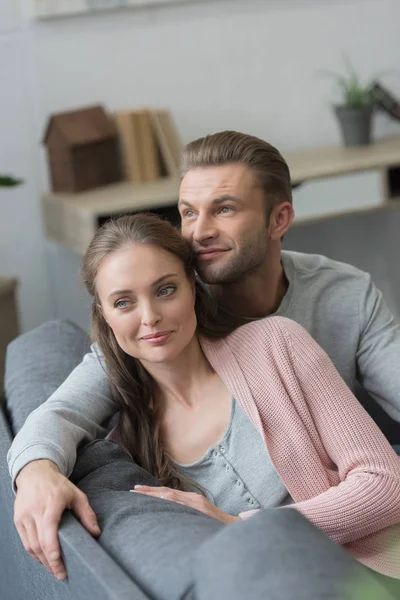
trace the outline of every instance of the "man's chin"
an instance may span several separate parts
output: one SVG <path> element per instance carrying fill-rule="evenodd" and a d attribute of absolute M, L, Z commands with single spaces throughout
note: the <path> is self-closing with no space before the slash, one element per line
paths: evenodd
<path fill-rule="evenodd" d="M 232 278 L 226 270 L 227 269 L 218 268 L 214 265 L 209 264 L 207 265 L 202 265 L 197 268 L 197 272 L 202 281 L 207 284 L 212 285 L 224 284 L 233 283 Z M 236 277 L 234 280 L 236 281 Z"/>
<path fill-rule="evenodd" d="M 212 284 L 219 283 L 220 278 L 219 275 L 219 270 L 214 267 L 210 264 L 201 264 L 197 263 L 197 272 L 202 281 L 208 284 Z"/>

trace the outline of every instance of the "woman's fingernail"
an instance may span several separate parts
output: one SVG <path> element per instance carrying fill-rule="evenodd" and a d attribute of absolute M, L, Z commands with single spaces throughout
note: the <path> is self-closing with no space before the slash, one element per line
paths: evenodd
<path fill-rule="evenodd" d="M 147 486 L 141 485 L 138 484 L 138 485 L 133 486 L 136 488 L 142 488 Z"/>
<path fill-rule="evenodd" d="M 61 581 L 61 580 L 65 580 L 66 578 L 66 573 L 65 571 L 61 571 L 61 572 L 56 573 L 56 578 Z"/>

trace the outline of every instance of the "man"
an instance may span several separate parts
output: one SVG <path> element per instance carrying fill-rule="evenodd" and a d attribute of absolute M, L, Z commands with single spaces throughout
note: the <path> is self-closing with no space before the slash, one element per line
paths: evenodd
<path fill-rule="evenodd" d="M 293 213 L 289 168 L 279 152 L 261 139 L 234 132 L 223 132 L 194 141 L 186 147 L 183 158 L 179 203 L 183 234 L 190 242 L 197 256 L 199 276 L 208 284 L 225 315 L 239 315 L 250 320 L 275 314 L 292 318 L 305 327 L 328 354 L 350 388 L 354 390 L 358 380 L 395 420 L 400 420 L 400 370 L 397 365 L 400 354 L 400 329 L 368 275 L 350 266 L 335 262 L 323 257 L 281 251 L 281 243 L 293 220 Z M 64 478 L 73 471 L 78 443 L 99 436 L 101 423 L 115 412 L 106 377 L 97 356 L 92 352 L 41 408 L 29 417 L 26 424 L 16 438 L 9 454 L 10 471 L 18 489 L 15 507 L 15 521 L 25 547 L 60 576 L 64 575 L 57 539 L 57 525 L 65 507 L 73 508 L 89 531 L 96 535 L 95 517 L 82 493 Z M 56 447 L 51 431 L 60 431 Z M 52 504 L 46 499 L 50 495 L 57 499 Z"/>

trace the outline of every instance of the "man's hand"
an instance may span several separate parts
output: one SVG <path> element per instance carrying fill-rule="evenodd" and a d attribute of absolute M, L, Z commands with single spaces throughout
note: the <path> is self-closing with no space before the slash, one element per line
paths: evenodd
<path fill-rule="evenodd" d="M 231 524 L 236 521 L 240 521 L 240 518 L 229 514 L 218 508 L 210 502 L 204 496 L 197 493 L 187 492 L 182 491 L 166 487 L 146 486 L 136 485 L 134 490 L 130 490 L 130 491 L 167 500 L 188 506 L 197 510 L 225 524 Z"/>
<path fill-rule="evenodd" d="M 64 476 L 60 472 L 55 463 L 47 460 L 36 460 L 26 465 L 19 473 L 16 479 L 17 494 L 14 506 L 14 522 L 26 551 L 38 562 L 42 563 L 57 579 L 62 580 L 68 576 L 62 559 L 58 537 L 58 527 L 64 510 L 72 509 L 90 534 L 97 537 L 101 532 L 95 515 L 88 502 L 86 495 L 82 492 Z"/>

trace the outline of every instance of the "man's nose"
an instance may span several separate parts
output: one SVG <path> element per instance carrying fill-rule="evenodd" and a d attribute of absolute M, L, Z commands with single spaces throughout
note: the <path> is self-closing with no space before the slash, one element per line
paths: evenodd
<path fill-rule="evenodd" d="M 203 242 L 209 239 L 215 239 L 218 235 L 218 230 L 215 226 L 215 224 L 211 218 L 206 216 L 202 216 L 198 215 L 200 216 L 196 219 L 195 227 L 193 233 L 193 239 L 197 242 Z"/>

